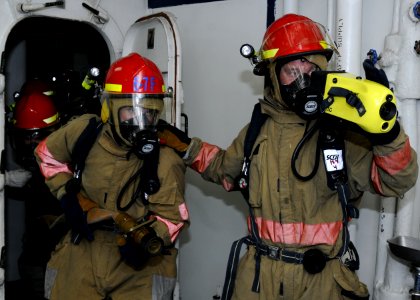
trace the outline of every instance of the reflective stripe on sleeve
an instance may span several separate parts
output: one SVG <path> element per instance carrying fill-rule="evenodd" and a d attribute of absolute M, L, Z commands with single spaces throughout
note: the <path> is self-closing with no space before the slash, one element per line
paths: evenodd
<path fill-rule="evenodd" d="M 220 148 L 214 145 L 209 144 L 205 142 L 203 142 L 200 150 L 198 154 L 192 163 L 190 167 L 194 170 L 201 174 L 203 172 L 204 172 L 214 158 L 216 154 L 220 151 Z"/>
<path fill-rule="evenodd" d="M 52 154 L 49 151 L 46 145 L 46 139 L 42 140 L 36 149 L 36 153 L 41 161 L 40 168 L 41 172 L 45 178 L 49 178 L 59 173 L 67 173 L 71 174 L 73 173 L 69 168 L 68 164 L 60 162 L 54 159 Z"/>
<path fill-rule="evenodd" d="M 180 232 L 182 227 L 183 227 L 184 223 L 175 224 L 169 221 L 168 220 L 158 216 L 156 216 L 156 219 L 163 223 L 167 226 L 168 230 L 171 240 L 171 242 L 174 242 L 178 236 Z"/>
<path fill-rule="evenodd" d="M 388 155 L 384 156 L 374 156 L 374 166 L 382 169 L 390 175 L 394 175 L 405 168 L 409 164 L 411 160 L 411 147 L 408 138 L 403 146 L 404 147 Z"/>
<path fill-rule="evenodd" d="M 182 220 L 187 221 L 189 218 L 189 212 L 187 207 L 185 203 L 181 203 L 183 204 L 180 204 L 179 208 L 179 212 Z"/>
<path fill-rule="evenodd" d="M 395 175 L 406 167 L 410 163 L 411 159 L 411 148 L 410 143 L 408 138 L 403 146 L 404 147 L 388 155 L 384 156 L 374 156 L 371 169 L 371 178 L 373 185 L 375 189 L 378 193 L 383 194 L 383 190 L 381 184 L 381 180 L 379 170 L 380 169 L 391 175 Z"/>

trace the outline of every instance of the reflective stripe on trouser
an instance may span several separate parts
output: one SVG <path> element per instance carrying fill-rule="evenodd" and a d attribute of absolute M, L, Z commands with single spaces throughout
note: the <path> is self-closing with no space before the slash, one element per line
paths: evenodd
<path fill-rule="evenodd" d="M 95 240 L 90 243 L 83 239 L 79 245 L 71 244 L 68 234 L 63 242 L 58 245 L 47 267 L 45 286 L 47 299 L 56 300 L 67 300 L 80 299 L 99 300 L 109 296 L 112 300 L 127 299 L 138 299 L 171 300 L 176 281 L 176 265 L 177 249 L 170 249 L 171 254 L 152 258 L 145 268 L 139 271 L 135 271 L 121 260 L 114 233 L 99 230 L 94 232 Z"/>
<path fill-rule="evenodd" d="M 255 268 L 255 247 L 250 247 L 240 261 L 237 272 L 234 291 L 231 300 L 238 300 L 301 300 L 326 299 L 351 299 L 342 295 L 342 289 L 347 290 L 360 297 L 367 299 L 368 295 L 368 291 L 366 285 L 359 281 L 357 275 L 342 264 L 339 259 L 335 259 L 328 261 L 323 271 L 317 274 L 308 274 L 304 269 L 302 264 L 294 264 L 273 260 L 265 256 L 261 256 L 260 275 L 260 293 L 252 292 L 252 285 L 254 280 Z"/>

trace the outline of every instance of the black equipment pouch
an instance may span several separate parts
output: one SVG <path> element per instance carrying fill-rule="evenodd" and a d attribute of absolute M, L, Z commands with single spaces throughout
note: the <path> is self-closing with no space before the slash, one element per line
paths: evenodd
<path fill-rule="evenodd" d="M 309 249 L 304 253 L 303 260 L 303 264 L 304 268 L 307 272 L 311 274 L 315 274 L 319 273 L 325 268 L 327 260 L 329 260 L 327 256 L 318 249 Z"/>

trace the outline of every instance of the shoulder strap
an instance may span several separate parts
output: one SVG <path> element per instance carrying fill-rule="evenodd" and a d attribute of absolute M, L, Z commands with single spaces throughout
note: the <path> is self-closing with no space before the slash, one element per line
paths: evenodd
<path fill-rule="evenodd" d="M 244 144 L 244 159 L 242 169 L 240 175 L 236 179 L 236 185 L 243 195 L 248 202 L 249 196 L 248 186 L 249 180 L 249 176 L 250 158 L 253 147 L 262 126 L 267 119 L 268 115 L 262 113 L 261 108 L 261 104 L 257 103 L 254 107 L 250 123 L 245 137 Z"/>
<path fill-rule="evenodd" d="M 244 144 L 244 156 L 249 158 L 251 156 L 251 152 L 254 144 L 262 126 L 266 120 L 268 116 L 268 115 L 262 113 L 261 109 L 261 105 L 262 104 L 259 103 L 255 104 L 251 118 L 250 124 L 247 131 Z"/>
<path fill-rule="evenodd" d="M 72 163 L 74 170 L 74 178 L 80 182 L 81 178 L 81 174 L 85 166 L 85 161 L 89 152 L 93 145 L 101 129 L 103 124 L 101 121 L 97 121 L 95 117 L 90 119 L 88 124 L 76 142 L 73 148 L 72 155 Z"/>
<path fill-rule="evenodd" d="M 248 241 L 252 241 L 260 250 L 261 241 L 252 207 L 249 204 L 249 176 L 250 158 L 254 144 L 257 138 L 262 126 L 267 119 L 268 115 L 262 113 L 260 103 L 256 103 L 254 107 L 250 123 L 245 136 L 244 145 L 244 159 L 242 169 L 240 175 L 235 179 L 236 187 L 240 190 L 248 205 L 250 217 L 250 236 L 247 236 L 233 243 L 229 259 L 223 290 L 222 299 L 230 299 L 232 295 L 234 287 L 236 275 L 236 270 L 240 254 L 241 246 Z M 261 255 L 258 250 L 255 257 L 256 261 L 254 278 L 252 286 L 252 291 L 259 293 L 259 280 Z"/>

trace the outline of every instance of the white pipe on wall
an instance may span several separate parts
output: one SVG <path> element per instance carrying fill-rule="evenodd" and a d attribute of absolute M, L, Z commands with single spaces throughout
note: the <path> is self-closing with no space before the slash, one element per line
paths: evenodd
<path fill-rule="evenodd" d="M 396 200 L 395 198 L 383 198 L 381 202 L 381 208 L 379 221 L 378 236 L 378 242 L 376 262 L 375 269 L 374 288 L 373 292 L 375 296 L 377 293 L 377 289 L 383 285 L 386 269 L 387 264 L 386 263 L 388 255 L 387 246 L 387 240 L 393 237 L 394 233 L 394 227 Z M 378 298 L 374 297 L 377 299 L 382 299 Z"/>
<path fill-rule="evenodd" d="M 284 14 L 293 13 L 298 14 L 299 12 L 299 1 L 297 0 L 286 0 L 284 1 L 283 12 Z"/>
<path fill-rule="evenodd" d="M 406 1 L 394 0 L 394 16 L 392 30 L 385 40 L 385 47 L 381 57 L 380 64 L 386 72 L 391 83 L 394 87 L 396 96 L 398 99 L 398 107 L 400 118 L 400 122 L 409 136 L 411 145 L 417 150 L 418 137 L 417 122 L 417 112 L 419 108 L 420 89 L 417 83 L 420 79 L 419 71 L 420 65 L 420 60 L 413 49 L 415 37 L 419 35 L 418 28 L 418 21 L 409 14 L 414 1 Z M 403 260 L 397 259 L 391 255 L 387 256 L 384 278 L 382 282 L 378 281 L 376 286 L 374 299 L 389 300 L 401 300 L 409 298 L 409 291 L 413 286 L 413 275 L 409 270 L 409 264 Z M 418 188 L 418 183 L 415 188 L 406 193 L 403 199 L 398 199 L 397 206 L 394 232 L 393 236 L 418 236 L 418 213 L 419 208 L 415 206 L 415 201 Z"/>
<path fill-rule="evenodd" d="M 361 37 L 362 0 L 337 0 L 335 28 L 335 39 L 339 53 L 336 58 L 335 65 L 336 63 L 336 70 L 344 70 L 359 75 L 360 73 L 360 59 Z M 357 221 L 352 221 L 349 226 L 350 236 L 354 237 L 357 225 Z"/>
<path fill-rule="evenodd" d="M 362 0 L 337 0 L 336 7 L 335 39 L 339 53 L 336 59 L 336 70 L 342 70 L 357 75 L 364 75 L 362 68 L 362 29 L 363 7 Z M 379 196 L 367 193 L 362 199 L 360 210 L 360 220 L 353 220 L 349 225 L 349 230 L 351 238 L 355 245 L 361 255 L 361 266 L 357 273 L 362 281 L 366 283 L 371 294 L 373 293 L 377 254 L 381 249 L 378 249 L 377 239 L 379 222 L 378 213 L 380 197 Z M 386 257 L 386 250 L 382 250 L 384 252 L 378 257 Z M 384 223 L 393 217 L 382 220 Z M 389 227 L 383 224 L 382 224 L 383 227 Z M 332 5 L 332 3 L 327 4 Z"/>
<path fill-rule="evenodd" d="M 414 49 L 414 44 L 420 35 L 419 22 L 414 22 L 410 17 L 408 12 L 412 10 L 412 6 L 406 1 L 402 1 L 401 4 L 401 8 L 400 12 L 401 16 L 400 21 L 400 28 L 399 33 L 401 37 L 399 50 L 398 71 L 395 81 L 395 85 L 399 87 L 395 90 L 396 94 L 403 104 L 404 99 L 420 99 L 420 84 L 412 84 L 419 82 L 420 78 L 419 69 L 420 71 L 420 60 Z"/>
<path fill-rule="evenodd" d="M 400 0 L 394 0 L 393 11 L 394 12 L 393 17 L 391 33 L 385 37 L 384 49 L 381 54 L 381 58 L 378 63 L 386 72 L 389 81 L 391 86 L 395 86 L 395 81 L 397 74 L 398 64 L 399 50 L 401 43 L 401 36 L 399 35 L 400 11 L 400 7 L 401 5 Z"/>
<path fill-rule="evenodd" d="M 362 29 L 361 25 L 362 15 L 362 0 L 337 0 L 336 31 L 336 39 L 338 50 L 340 54 L 337 58 L 336 64 L 337 70 L 343 70 L 358 75 L 360 74 L 361 40 Z"/>
<path fill-rule="evenodd" d="M 333 41 L 336 41 L 336 29 L 335 31 L 336 25 L 335 21 L 336 11 L 336 0 L 328 0 L 327 5 L 327 24 L 326 24 L 328 32 L 330 36 Z M 336 63 L 337 55 L 333 55 L 332 58 L 329 63 L 329 70 L 337 70 L 336 65 Z"/>
<path fill-rule="evenodd" d="M 333 30 L 335 27 L 335 18 L 334 20 L 335 14 L 335 0 L 328 0 L 327 5 L 327 28 L 332 39 L 335 41 L 336 35 L 335 37 L 336 32 Z"/>

